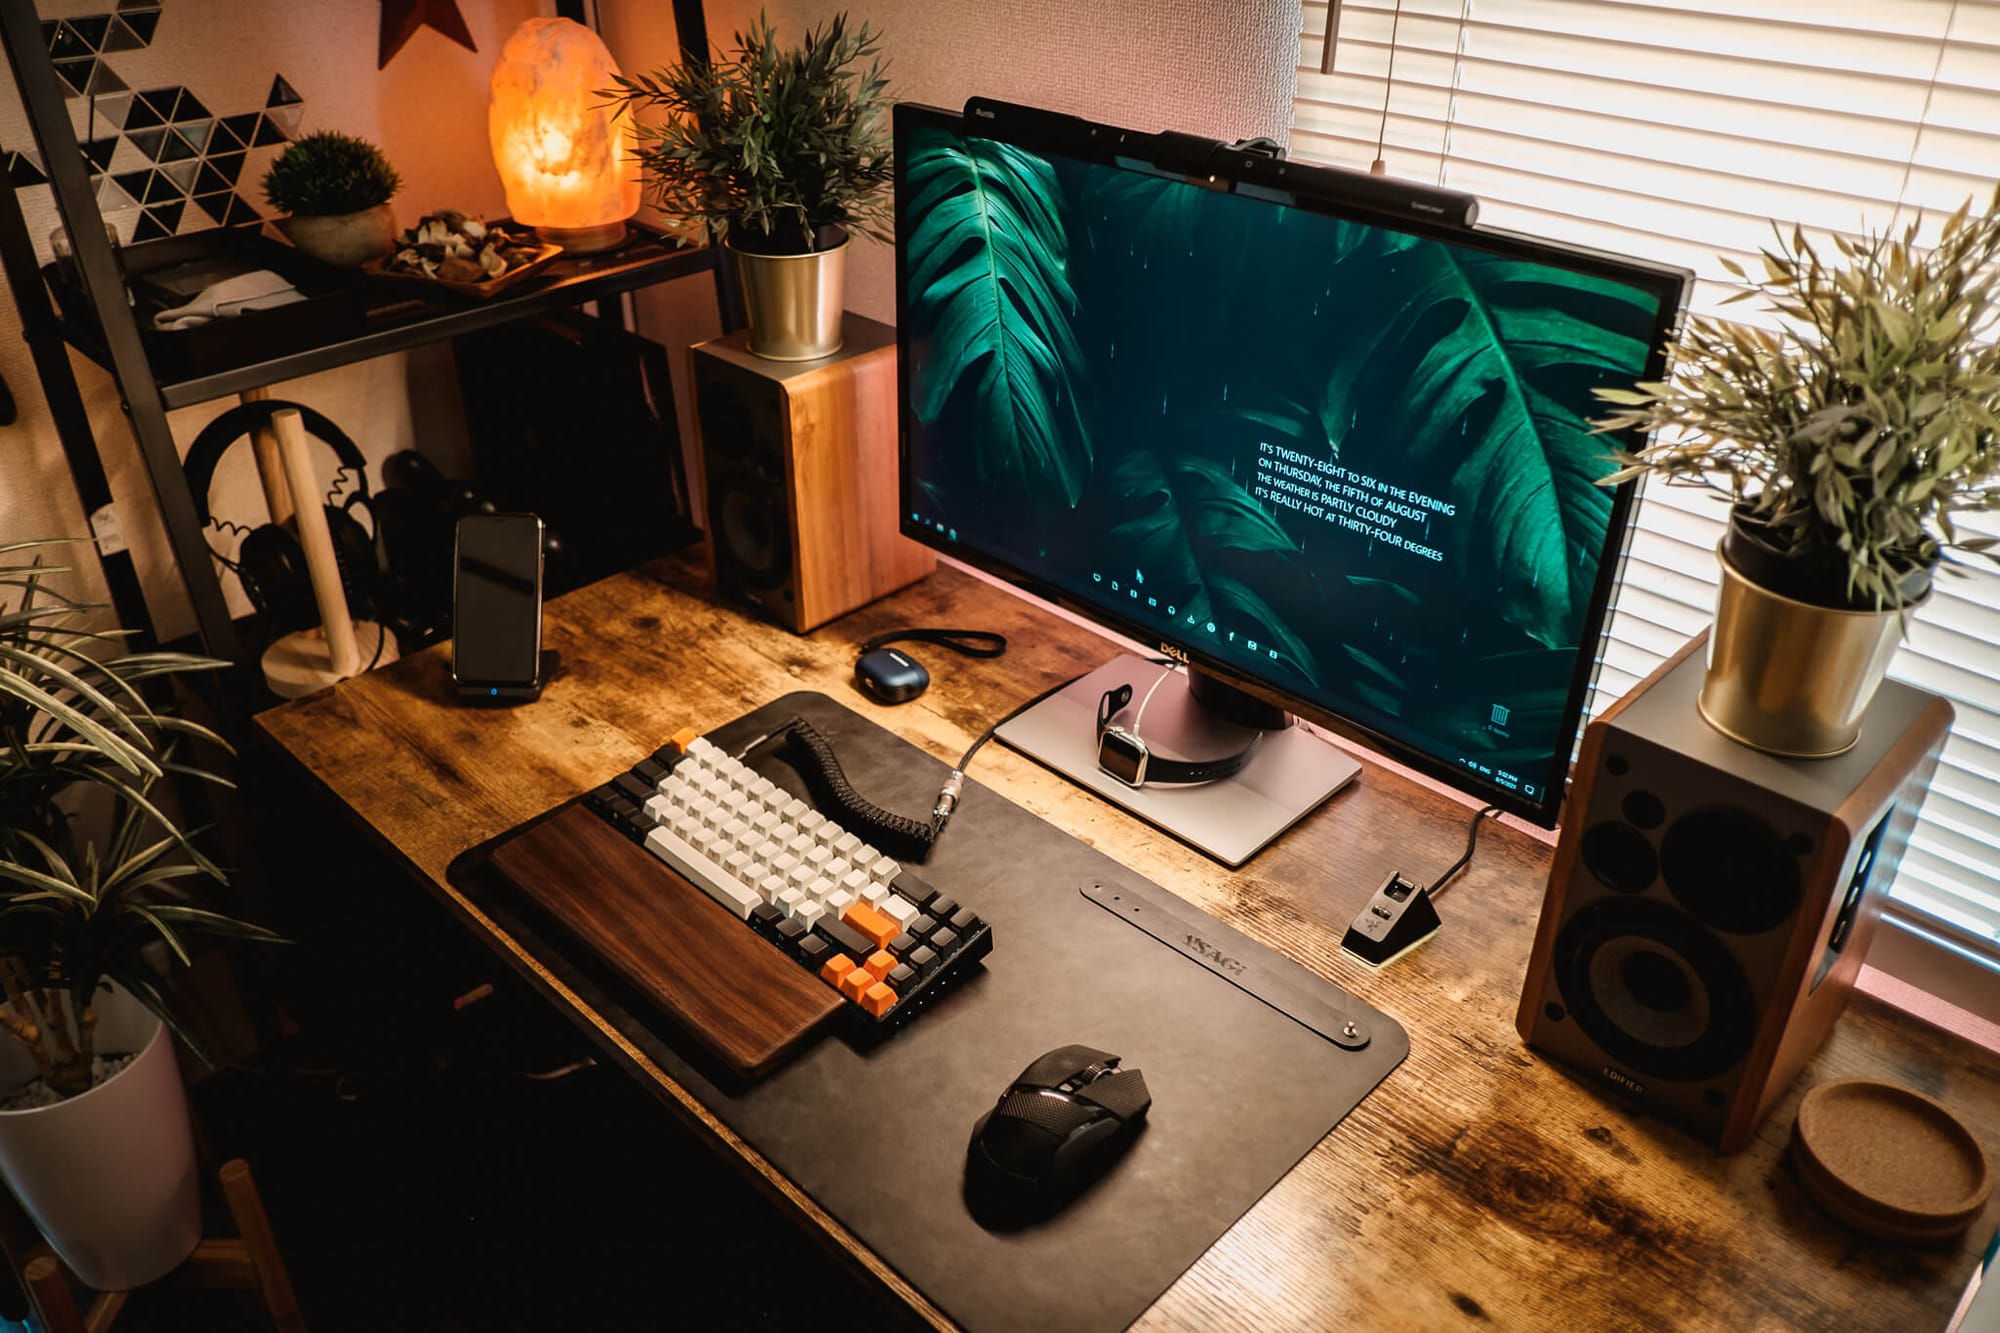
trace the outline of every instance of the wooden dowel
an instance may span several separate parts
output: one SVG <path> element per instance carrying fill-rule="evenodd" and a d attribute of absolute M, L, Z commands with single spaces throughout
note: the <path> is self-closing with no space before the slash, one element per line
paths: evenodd
<path fill-rule="evenodd" d="M 60 1264 L 52 1255 L 42 1255 L 30 1261 L 22 1274 L 33 1302 L 48 1333 L 84 1333 L 84 1324 L 70 1291 L 67 1279 Z"/>
<path fill-rule="evenodd" d="M 305 1324 L 248 1164 L 243 1159 L 233 1159 L 222 1166 L 219 1175 L 227 1204 L 258 1274 L 266 1306 L 279 1333 L 305 1333 Z"/>
<path fill-rule="evenodd" d="M 284 473 L 292 496 L 299 537 L 329 651 L 331 668 L 336 677 L 345 679 L 358 673 L 361 660 L 322 503 L 314 494 L 302 420 L 298 411 L 287 409 L 276 413 L 273 418 Z"/>
<path fill-rule="evenodd" d="M 274 430 L 266 425 L 251 429 L 250 435 L 257 469 L 264 494 L 271 523 L 281 525 L 291 519 L 295 509 L 285 478 L 285 469 L 280 459 L 278 439 Z M 271 396 L 269 388 L 260 386 L 243 391 L 239 396 L 243 402 L 267 401 Z"/>

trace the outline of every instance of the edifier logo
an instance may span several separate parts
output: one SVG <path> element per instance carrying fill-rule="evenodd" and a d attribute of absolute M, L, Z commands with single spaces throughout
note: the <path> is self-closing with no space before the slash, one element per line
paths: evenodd
<path fill-rule="evenodd" d="M 1612 1067 L 1606 1066 L 1601 1069 L 1602 1076 L 1633 1094 L 1643 1096 L 1646 1090 L 1645 1085 Z"/>
<path fill-rule="evenodd" d="M 1246 966 L 1244 962 L 1228 956 L 1196 935 L 1190 934 L 1183 938 L 1187 947 L 1234 975 L 1242 975 Z"/>
<path fill-rule="evenodd" d="M 1177 662 L 1187 664 L 1189 659 L 1185 651 L 1171 644 L 1162 643 L 1158 646 L 1162 654 Z"/>

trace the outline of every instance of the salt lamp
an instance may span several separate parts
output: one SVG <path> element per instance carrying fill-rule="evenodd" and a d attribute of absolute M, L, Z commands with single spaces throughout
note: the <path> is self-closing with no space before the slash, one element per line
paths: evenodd
<path fill-rule="evenodd" d="M 640 174 L 624 129 L 604 95 L 620 73 L 603 41 L 586 27 L 567 19 L 536 18 L 524 22 L 505 44 L 491 80 L 489 139 L 513 220 L 536 228 L 544 239 L 581 253 L 607 250 L 620 244 L 640 201 Z"/>

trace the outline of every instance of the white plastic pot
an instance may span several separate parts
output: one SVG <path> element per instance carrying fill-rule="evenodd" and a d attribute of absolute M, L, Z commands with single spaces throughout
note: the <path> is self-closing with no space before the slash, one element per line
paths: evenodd
<path fill-rule="evenodd" d="M 161 1022 L 125 992 L 98 993 L 96 1050 L 116 1054 L 140 1048 L 139 1056 L 109 1080 L 80 1095 L 46 1107 L 0 1112 L 0 1174 L 52 1247 L 86 1285 L 98 1291 L 126 1290 L 149 1283 L 175 1268 L 192 1252 L 201 1235 L 199 1184 L 185 1097 L 169 1033 Z M 19 1042 L 0 1032 L 0 1088 L 13 1089 L 35 1077 L 34 1059 Z"/>

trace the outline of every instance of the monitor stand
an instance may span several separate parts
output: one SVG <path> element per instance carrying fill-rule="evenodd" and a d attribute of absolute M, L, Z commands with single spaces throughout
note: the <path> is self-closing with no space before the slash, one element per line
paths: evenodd
<path fill-rule="evenodd" d="M 1104 693 L 1122 683 L 1130 685 L 1137 702 L 1166 668 L 1123 654 L 1001 726 L 996 734 L 1004 743 L 1233 868 L 1240 865 L 1360 774 L 1359 762 L 1297 725 L 1265 732 L 1249 764 L 1231 778 L 1199 785 L 1130 787 L 1100 769 L 1097 762 L 1096 710 Z M 1161 685 L 1146 708 L 1140 733 L 1152 752 L 1182 759 L 1210 758 L 1237 752 L 1261 727 L 1226 720 L 1214 707 L 1225 694 L 1268 713 L 1267 724 L 1283 714 L 1209 677 L 1191 686 L 1190 674 L 1177 670 Z"/>

